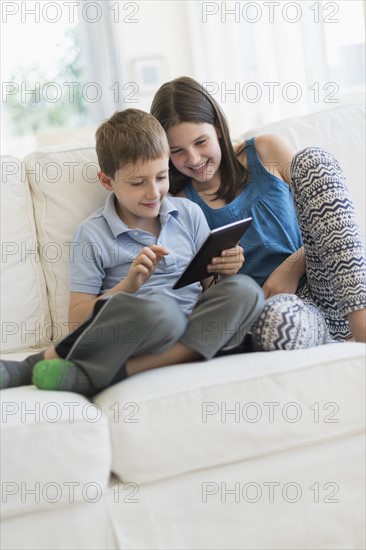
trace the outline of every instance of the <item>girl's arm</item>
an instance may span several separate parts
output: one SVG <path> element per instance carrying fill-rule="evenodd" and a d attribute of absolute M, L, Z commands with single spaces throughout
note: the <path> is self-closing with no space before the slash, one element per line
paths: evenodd
<path fill-rule="evenodd" d="M 287 183 L 290 183 L 291 179 L 290 169 L 291 163 L 296 151 L 281 138 L 278 136 L 271 133 L 255 137 L 255 144 L 260 160 L 267 170 Z"/>
<path fill-rule="evenodd" d="M 278 136 L 273 134 L 266 134 L 255 138 L 255 142 L 258 154 L 262 163 L 270 173 L 272 173 L 284 181 L 289 184 L 291 180 L 290 168 L 292 159 L 295 153 L 294 149 Z M 305 272 L 306 268 L 304 248 L 302 247 L 291 255 L 270 274 L 263 286 L 263 290 L 266 298 L 273 295 L 281 293 L 295 293 L 300 279 Z"/>
<path fill-rule="evenodd" d="M 299 281 L 303 274 L 305 273 L 306 267 L 304 247 L 301 247 L 280 264 L 268 277 L 262 287 L 266 299 L 267 298 L 276 294 L 285 293 L 295 294 L 298 286 Z"/>

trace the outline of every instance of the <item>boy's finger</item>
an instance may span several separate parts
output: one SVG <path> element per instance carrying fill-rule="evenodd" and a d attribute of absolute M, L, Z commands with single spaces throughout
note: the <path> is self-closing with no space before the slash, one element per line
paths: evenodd
<path fill-rule="evenodd" d="M 153 245 L 149 248 L 156 254 L 160 254 L 158 255 L 164 256 L 169 254 L 169 250 L 165 247 L 160 245 Z"/>
<path fill-rule="evenodd" d="M 152 260 L 156 259 L 155 258 L 155 252 L 150 248 L 152 247 L 144 247 L 136 257 L 137 260 L 137 258 L 139 259 L 143 257 L 144 256 Z"/>
<path fill-rule="evenodd" d="M 224 265 L 230 263 L 242 263 L 244 260 L 244 255 L 240 253 L 230 255 L 226 255 L 222 257 L 216 257 L 211 259 L 210 264 L 214 265 L 218 265 L 222 264 Z"/>
<path fill-rule="evenodd" d="M 226 256 L 236 254 L 238 253 L 238 249 L 236 247 L 234 248 L 226 249 L 222 251 L 220 255 L 222 256 Z"/>
<path fill-rule="evenodd" d="M 221 257 L 229 256 L 239 254 L 244 253 L 244 251 L 242 247 L 238 245 L 235 246 L 235 247 L 223 250 L 221 253 Z"/>
<path fill-rule="evenodd" d="M 212 266 L 211 264 L 207 266 L 207 271 L 210 272 L 216 272 L 221 273 L 229 271 L 233 271 L 236 272 L 242 267 L 241 263 L 234 262 L 236 263 L 220 264 Z"/>
<path fill-rule="evenodd" d="M 153 268 L 156 264 L 156 256 L 150 257 L 146 254 L 145 253 L 141 253 L 138 257 L 136 257 L 133 263 L 137 266 L 142 265 L 149 269 L 149 270 Z"/>
<path fill-rule="evenodd" d="M 148 267 L 142 264 L 138 264 L 136 267 L 136 272 L 141 274 L 143 275 L 147 275 L 149 274 L 149 270 Z"/>

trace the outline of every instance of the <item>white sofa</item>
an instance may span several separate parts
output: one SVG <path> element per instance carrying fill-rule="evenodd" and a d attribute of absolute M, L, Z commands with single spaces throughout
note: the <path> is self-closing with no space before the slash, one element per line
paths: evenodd
<path fill-rule="evenodd" d="M 210 361 L 163 368 L 137 375 L 100 393 L 92 403 L 79 394 L 41 391 L 32 386 L 1 391 L 2 411 L 2 549 L 10 549 L 321 549 L 364 549 L 364 391 L 365 345 L 353 343 L 328 345 L 302 351 L 259 353 L 221 357 Z M 103 203 L 106 194 L 96 179 L 96 157 L 92 144 L 79 144 L 41 149 L 20 160 L 10 157 L 2 157 L 2 264 L 1 306 L 2 354 L 18 360 L 64 335 L 67 331 L 68 273 L 72 235 L 75 225 Z M 269 131 L 281 134 L 298 149 L 307 145 L 321 145 L 335 154 L 345 170 L 364 230 L 364 109 L 360 106 L 344 106 L 257 129 L 252 135 Z"/>

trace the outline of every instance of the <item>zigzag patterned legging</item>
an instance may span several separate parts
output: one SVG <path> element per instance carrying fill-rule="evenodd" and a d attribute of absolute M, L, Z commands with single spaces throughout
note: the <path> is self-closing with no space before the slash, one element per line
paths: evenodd
<path fill-rule="evenodd" d="M 296 295 L 280 294 L 267 299 L 264 310 L 251 329 L 254 350 L 267 351 L 281 349 L 298 349 L 310 347 L 330 342 L 343 341 L 351 336 L 346 315 L 351 312 L 366 307 L 366 270 L 365 251 L 360 234 L 358 223 L 346 184 L 344 175 L 336 159 L 325 150 L 315 147 L 309 147 L 296 154 L 291 165 L 291 187 L 296 213 L 304 244 L 306 260 L 307 283 Z"/>

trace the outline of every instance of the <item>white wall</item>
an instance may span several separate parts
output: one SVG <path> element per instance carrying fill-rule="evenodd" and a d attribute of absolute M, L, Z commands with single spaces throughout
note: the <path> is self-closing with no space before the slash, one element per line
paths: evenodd
<path fill-rule="evenodd" d="M 85 103 L 91 116 L 84 127 L 77 128 L 80 138 L 92 138 L 96 126 L 116 109 L 133 107 L 149 110 L 154 92 L 165 81 L 187 74 L 208 87 L 224 109 L 234 138 L 251 128 L 267 123 L 336 106 L 346 102 L 364 101 L 364 86 L 348 90 L 347 77 L 332 61 L 352 50 L 353 40 L 359 49 L 348 64 L 359 75 L 364 71 L 360 54 L 364 40 L 364 3 L 360 0 L 339 0 L 335 2 L 307 0 L 273 2 L 261 0 L 248 1 L 152 0 L 123 1 L 111 0 L 82 0 L 70 3 L 62 1 L 58 2 L 64 18 L 59 22 L 48 22 L 42 15 L 42 6 L 52 6 L 43 14 L 52 17 L 55 3 L 25 2 L 7 3 L 19 8 L 3 25 L 3 66 L 17 69 L 21 57 L 37 66 L 46 67 L 51 80 L 54 76 L 52 61 L 62 58 L 62 53 L 49 38 L 60 33 L 60 25 L 67 17 L 66 4 L 79 4 L 79 33 L 84 55 L 88 82 L 97 82 L 104 93 L 97 103 Z M 74 141 L 76 136 L 75 125 L 71 124 L 62 129 L 42 129 L 42 134 L 37 137 L 39 144 Z M 3 119 L 3 152 L 14 153 L 29 146 L 31 136 L 23 136 L 14 140 L 6 115 Z M 160 70 L 159 80 L 148 88 L 141 82 L 141 69 L 152 64 Z M 98 22 L 87 21 L 82 16 L 84 8 L 98 4 L 102 16 Z M 22 18 L 22 8 L 36 3 L 41 11 L 40 21 L 35 24 L 33 14 Z M 290 101 L 298 86 L 302 92 L 301 101 Z M 339 89 L 330 101 L 326 97 L 332 90 L 333 81 Z M 41 41 L 43 51 L 33 54 L 34 44 Z M 30 88 L 35 79 L 30 69 Z M 89 8 L 88 14 L 91 18 L 96 10 Z M 331 42 L 333 46 L 330 58 L 328 49 Z M 271 20 L 270 6 L 275 7 Z M 302 15 L 295 22 L 297 11 Z"/>
<path fill-rule="evenodd" d="M 123 99 L 123 107 L 134 107 L 149 111 L 153 94 L 162 83 L 175 77 L 194 73 L 194 67 L 192 56 L 194 45 L 191 40 L 188 18 L 187 2 L 180 1 L 172 2 L 154 0 L 134 3 L 138 9 L 133 12 L 131 8 L 127 16 L 127 10 L 124 11 L 124 21 L 115 27 L 116 35 L 116 42 L 121 62 L 124 86 L 128 83 L 136 83 L 136 89 L 131 85 L 126 87 Z M 156 59 L 161 62 L 161 78 L 159 84 L 146 92 L 139 78 L 141 68 L 144 64 L 147 66 Z M 134 99 L 138 99 L 138 103 L 133 103 Z M 130 19 L 137 22 L 129 22 Z"/>
<path fill-rule="evenodd" d="M 138 9 L 135 25 L 124 23 L 115 28 L 124 82 L 135 82 L 139 87 L 137 107 L 148 110 L 154 92 L 162 82 L 183 75 L 191 76 L 207 86 L 221 105 L 228 118 L 233 137 L 237 136 L 247 129 L 269 122 L 320 110 L 351 101 L 362 102 L 362 91 L 358 90 L 350 95 L 343 84 L 342 75 L 333 71 L 328 62 L 325 36 L 329 30 L 334 31 L 341 44 L 346 34 L 351 41 L 353 32 L 359 42 L 364 38 L 356 8 L 362 6 L 359 0 L 324 3 L 305 0 L 299 2 L 266 2 L 259 0 L 252 2 L 187 1 L 177 0 L 173 2 L 147 0 L 134 3 Z M 150 56 L 160 57 L 163 62 L 161 81 L 148 93 L 144 93 L 133 65 L 134 61 L 147 60 Z"/>

